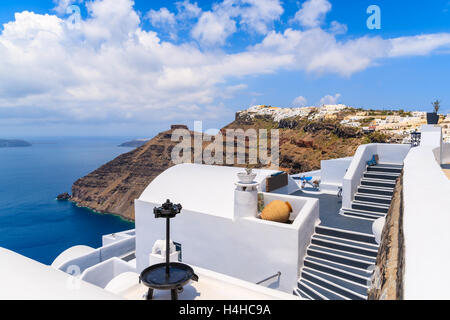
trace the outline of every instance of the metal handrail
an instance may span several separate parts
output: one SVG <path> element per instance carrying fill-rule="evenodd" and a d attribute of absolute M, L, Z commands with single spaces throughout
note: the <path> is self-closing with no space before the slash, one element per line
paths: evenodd
<path fill-rule="evenodd" d="M 278 281 L 281 276 L 281 272 L 280 271 L 275 274 L 267 278 L 256 283 L 257 284 L 259 285 L 260 284 L 267 281 L 272 279 L 278 277 Z"/>

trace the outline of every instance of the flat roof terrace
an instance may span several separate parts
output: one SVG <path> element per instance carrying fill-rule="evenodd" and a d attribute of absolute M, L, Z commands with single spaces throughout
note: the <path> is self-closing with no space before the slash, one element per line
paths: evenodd
<path fill-rule="evenodd" d="M 346 217 L 339 214 L 342 204 L 341 200 L 337 196 L 337 195 L 312 191 L 308 188 L 296 192 L 291 195 L 317 199 L 319 200 L 319 216 L 321 221 L 321 225 L 326 227 L 337 228 L 356 232 L 372 234 L 372 221 Z"/>

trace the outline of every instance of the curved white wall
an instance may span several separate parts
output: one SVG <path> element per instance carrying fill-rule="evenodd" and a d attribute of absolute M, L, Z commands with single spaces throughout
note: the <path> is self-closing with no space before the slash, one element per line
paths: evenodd
<path fill-rule="evenodd" d="M 0 248 L 0 282 L 0 300 L 16 299 L 21 300 L 76 300 L 80 299 L 85 300 L 96 300 L 105 299 L 112 300 L 121 298 L 89 283 L 75 278 L 63 272 L 28 258 L 6 249 Z"/>

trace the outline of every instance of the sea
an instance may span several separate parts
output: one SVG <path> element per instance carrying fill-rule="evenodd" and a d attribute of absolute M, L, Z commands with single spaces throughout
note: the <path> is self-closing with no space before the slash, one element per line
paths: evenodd
<path fill-rule="evenodd" d="M 0 148 L 0 247 L 6 248 L 45 264 L 51 264 L 60 253 L 73 245 L 86 245 L 96 248 L 101 246 L 102 235 L 133 229 L 135 224 L 113 215 L 96 213 L 67 201 L 56 201 L 57 195 L 66 192 L 70 193 L 72 184 L 78 179 L 125 152 L 129 152 L 133 148 L 117 147 L 121 143 L 131 139 L 127 137 L 109 137 L 105 138 L 88 137 L 26 138 L 25 140 L 32 143 L 32 147 L 14 148 Z"/>

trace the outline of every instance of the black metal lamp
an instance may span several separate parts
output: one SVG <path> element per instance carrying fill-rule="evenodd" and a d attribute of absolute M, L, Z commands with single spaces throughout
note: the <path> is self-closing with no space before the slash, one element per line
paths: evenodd
<path fill-rule="evenodd" d="M 170 219 L 175 217 L 181 212 L 182 206 L 179 204 L 173 204 L 169 199 L 160 207 L 155 207 L 154 212 L 155 218 L 166 218 L 166 259 L 165 263 L 155 264 L 143 270 L 139 278 L 142 283 L 148 287 L 147 301 L 153 298 L 153 289 L 166 290 L 171 290 L 171 294 L 172 300 L 178 300 L 178 292 L 182 291 L 184 286 L 192 280 L 194 281 L 198 281 L 198 277 L 190 266 L 176 262 L 170 262 Z"/>
<path fill-rule="evenodd" d="M 412 147 L 416 147 L 420 145 L 421 139 L 421 132 L 419 132 L 416 130 L 413 132 L 411 132 L 411 145 Z"/>

